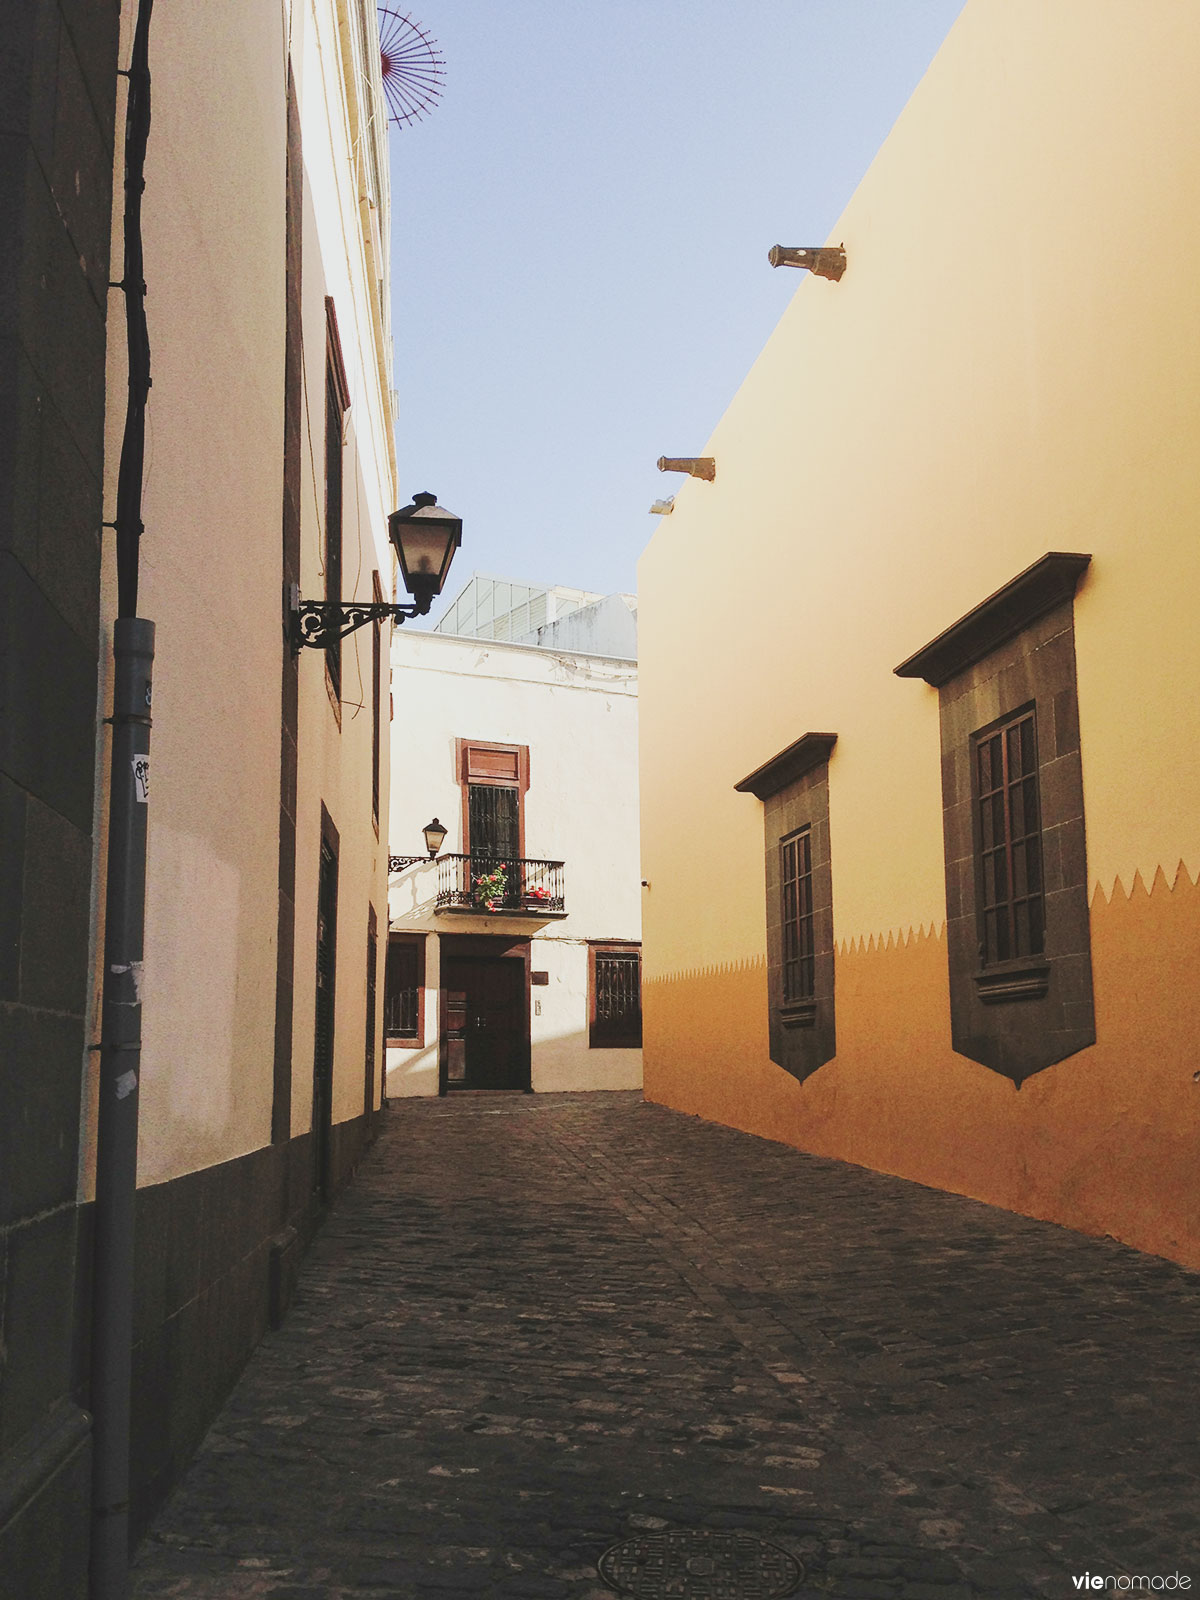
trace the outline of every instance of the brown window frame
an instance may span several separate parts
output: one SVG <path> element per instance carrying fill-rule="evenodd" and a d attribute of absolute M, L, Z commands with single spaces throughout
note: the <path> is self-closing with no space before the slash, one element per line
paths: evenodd
<path fill-rule="evenodd" d="M 515 790 L 517 794 L 518 856 L 523 860 L 526 856 L 525 831 L 525 795 L 529 787 L 529 746 L 473 739 L 457 738 L 456 743 L 456 773 L 461 791 L 462 817 L 462 853 L 469 856 L 471 852 L 470 821 L 470 788 L 475 787 L 494 787 Z M 512 756 L 511 773 L 502 774 L 487 771 L 487 766 L 497 764 L 473 759 L 475 755 Z"/>
<path fill-rule="evenodd" d="M 984 968 L 1043 957 L 1045 945 L 1044 851 L 1041 822 L 1036 704 L 1028 704 L 972 735 L 973 798 L 975 807 L 975 854 L 980 964 Z"/>
<path fill-rule="evenodd" d="M 588 944 L 588 995 L 589 1049 L 642 1048 L 643 1029 L 641 995 L 642 991 L 642 974 L 641 945 L 635 941 L 597 941 Z M 630 955 L 636 956 L 638 1006 L 635 1025 L 631 1020 L 627 1027 L 607 1028 L 598 1016 L 598 1006 L 601 983 L 600 966 L 605 957 L 619 957 L 624 963 Z"/>
<path fill-rule="evenodd" d="M 782 999 L 785 1006 L 812 999 L 815 994 L 815 945 L 813 885 L 812 825 L 807 824 L 780 840 L 780 899 L 782 987 Z"/>
<path fill-rule="evenodd" d="M 350 399 L 333 297 L 325 299 L 326 321 L 325 449 L 325 494 L 323 544 L 325 600 L 331 603 L 342 601 L 343 553 L 344 471 L 345 412 L 349 409 Z M 325 662 L 331 698 L 340 708 L 342 667 L 342 642 L 339 637 L 326 645 Z"/>
<path fill-rule="evenodd" d="M 418 1049 L 423 1047 L 425 1035 L 426 975 L 426 940 L 424 935 L 416 934 L 391 933 L 388 939 L 384 987 L 384 1033 L 385 1047 Z M 389 1030 L 391 997 L 394 992 L 391 977 L 393 970 L 392 951 L 402 947 L 414 952 L 416 983 L 416 1018 L 415 1031 L 412 1035 L 395 1033 Z"/>

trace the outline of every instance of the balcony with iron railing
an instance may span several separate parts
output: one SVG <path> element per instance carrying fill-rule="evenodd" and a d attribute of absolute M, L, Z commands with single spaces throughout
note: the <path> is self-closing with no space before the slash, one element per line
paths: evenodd
<path fill-rule="evenodd" d="M 435 908 L 437 912 L 472 913 L 476 915 L 518 915 L 545 918 L 566 917 L 564 862 L 473 853 L 441 855 L 438 859 L 438 888 Z"/>

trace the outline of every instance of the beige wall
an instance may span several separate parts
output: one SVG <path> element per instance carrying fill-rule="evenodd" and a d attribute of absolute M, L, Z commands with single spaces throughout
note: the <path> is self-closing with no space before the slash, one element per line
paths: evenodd
<path fill-rule="evenodd" d="M 154 1183 L 257 1149 L 271 1137 L 278 917 L 285 295 L 286 52 L 290 37 L 300 102 L 305 161 L 304 326 L 307 426 L 304 430 L 302 592 L 318 598 L 324 419 L 325 294 L 336 297 L 351 394 L 346 462 L 345 573 L 368 596 L 374 568 L 391 584 L 385 518 L 395 501 L 381 276 L 350 129 L 354 93 L 345 86 L 333 0 L 293 6 L 289 19 L 265 0 L 156 11 L 151 37 L 154 108 L 143 219 L 153 382 L 149 405 L 139 612 L 157 627 L 147 905 L 138 1182 Z M 371 823 L 370 633 L 346 644 L 343 692 L 366 709 L 344 708 L 341 733 L 325 691 L 321 656 L 310 650 L 302 661 L 292 1131 L 307 1129 L 311 1115 L 316 872 L 322 799 L 342 837 L 335 1120 L 362 1112 L 367 902 L 374 899 L 382 933 L 386 920 L 386 860 Z M 111 516 L 124 415 L 124 349 L 111 339 L 105 513 Z M 113 551 L 107 548 L 104 659 L 108 659 L 115 602 Z M 107 752 L 101 755 L 99 817 L 105 807 Z M 386 809 L 386 694 L 384 690 L 384 805 Z M 120 214 L 113 259 L 120 261 Z"/>
<path fill-rule="evenodd" d="M 721 981 L 694 987 L 692 1011 L 648 996 L 647 1091 L 733 1121 L 750 1114 L 791 1140 L 1095 1228 L 1112 1174 L 1074 1172 L 1065 1126 L 1087 1143 L 1101 1120 L 1122 1116 L 1134 1166 L 1154 1161 L 1183 1102 L 1181 1070 L 1149 1098 L 1105 1087 L 1101 1045 L 1038 1076 L 987 1164 L 939 1165 L 957 1116 L 930 1130 L 890 1048 L 907 1006 L 903 988 L 855 1022 L 839 966 L 839 1057 L 801 1088 L 765 1060 L 758 993 L 741 1007 L 739 1069 L 688 1063 L 715 1031 L 718 987 L 754 970 L 764 951 L 762 806 L 732 784 L 809 729 L 840 734 L 829 775 L 837 950 L 940 932 L 945 921 L 937 692 L 891 674 L 894 666 L 1049 549 L 1094 555 L 1075 605 L 1090 884 L 1095 892 L 1200 870 L 1200 760 L 1192 748 L 1200 643 L 1191 613 L 1200 578 L 1195 450 L 1200 414 L 1200 308 L 1193 281 L 1200 222 L 1200 147 L 1191 104 L 1200 54 L 1200 12 L 1186 0 L 1133 8 L 1119 0 L 971 0 L 830 237 L 845 244 L 849 268 L 840 284 L 803 276 L 782 321 L 702 452 L 717 458 L 716 483 L 685 482 L 640 565 L 643 803 L 647 975 L 659 994 L 705 973 Z M 1006 1083 L 949 1052 L 945 998 L 930 991 L 926 1044 L 948 1057 L 939 1105 L 1016 1095 Z M 1179 1254 L 1166 1176 L 1149 1199 L 1139 1175 L 1135 1202 L 1110 1206 L 1122 1236 Z M 1098 1025 L 1136 999 L 1117 966 L 1096 965 Z M 730 593 L 737 607 L 723 631 L 711 625 L 712 593 Z M 722 864 L 717 894 L 696 864 L 716 851 Z M 868 1138 L 852 1084 L 876 1107 Z M 927 1049 L 900 1051 L 912 1072 Z"/>

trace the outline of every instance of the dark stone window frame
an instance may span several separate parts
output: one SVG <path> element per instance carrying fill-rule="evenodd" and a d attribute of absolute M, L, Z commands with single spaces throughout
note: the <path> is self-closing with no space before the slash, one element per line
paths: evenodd
<path fill-rule="evenodd" d="M 921 677 L 939 692 L 952 1046 L 955 1051 L 1008 1077 L 1016 1084 L 1095 1042 L 1087 887 L 1086 847 L 1073 621 L 1073 594 L 1092 557 L 1081 553 L 1049 552 L 894 670 L 901 677 Z M 1036 717 L 1038 795 L 1045 930 L 1042 952 L 985 964 L 982 931 L 982 849 L 976 757 L 980 741 L 1028 708 Z"/>
<path fill-rule="evenodd" d="M 751 793 L 763 801 L 765 852 L 770 1058 L 801 1082 L 836 1054 L 832 885 L 829 819 L 828 761 L 838 735 L 810 731 L 734 786 L 738 792 Z M 802 835 L 808 835 L 812 892 L 812 993 L 785 997 L 784 966 L 784 893 L 783 846 Z"/>

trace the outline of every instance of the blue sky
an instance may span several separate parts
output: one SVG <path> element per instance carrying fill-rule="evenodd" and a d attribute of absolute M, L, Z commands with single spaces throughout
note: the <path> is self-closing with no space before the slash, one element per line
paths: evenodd
<path fill-rule="evenodd" d="M 822 243 L 957 16 L 960 0 L 507 0 L 418 0 L 411 13 L 437 41 L 446 62 L 445 92 L 430 117 L 391 133 L 393 308 L 401 491 L 429 489 L 464 519 L 464 542 L 447 586 L 450 598 L 474 571 L 598 590 L 634 590 L 637 558 L 655 528 L 649 504 L 672 493 L 680 480 L 655 470 L 659 455 L 698 454 L 801 280 L 796 272 L 767 265 L 770 245 Z"/>

